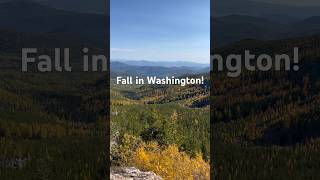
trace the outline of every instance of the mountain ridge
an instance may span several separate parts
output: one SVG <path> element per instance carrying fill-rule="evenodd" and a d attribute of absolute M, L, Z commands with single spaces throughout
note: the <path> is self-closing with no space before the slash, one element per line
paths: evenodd
<path fill-rule="evenodd" d="M 111 77 L 120 76 L 120 75 L 124 76 L 139 76 L 143 77 L 148 76 L 156 76 L 160 77 L 171 76 L 175 76 L 192 75 L 207 72 L 209 73 L 209 67 L 202 69 L 196 69 L 189 67 L 173 67 L 153 66 L 136 66 L 127 64 L 120 62 L 111 62 L 110 66 L 111 72 Z"/>
<path fill-rule="evenodd" d="M 0 3 L 0 15 L 1 29 L 12 29 L 16 31 L 25 32 L 57 33 L 68 33 L 92 40 L 101 41 L 105 38 L 107 18 L 103 15 L 84 13 L 74 12 L 52 8 L 32 1 L 10 1 L 6 2 Z"/>
<path fill-rule="evenodd" d="M 320 33 L 320 16 L 312 16 L 289 24 L 283 23 L 283 24 L 272 21 L 267 19 L 263 17 L 257 17 L 244 15 L 234 14 L 229 16 L 215 17 L 211 18 L 211 22 L 216 28 L 212 30 L 214 43 L 214 46 L 220 46 L 239 41 L 243 39 L 250 38 L 260 40 L 271 40 L 282 39 L 314 35 Z"/>
<path fill-rule="evenodd" d="M 305 18 L 309 16 L 316 15 L 320 15 L 319 7 L 315 6 L 299 6 L 280 4 L 261 2 L 246 0 L 225 0 L 221 1 L 217 1 L 211 4 L 212 11 L 214 16 L 223 16 L 231 14 L 240 14 L 254 16 L 260 16 L 272 12 L 275 14 L 290 14 L 295 16 L 293 17 L 301 18 Z M 247 10 L 250 9 L 249 11 Z"/>
<path fill-rule="evenodd" d="M 200 68 L 198 69 L 204 68 L 209 66 L 209 60 L 207 64 L 203 63 L 199 63 L 187 61 L 160 61 L 142 60 L 112 60 L 111 58 L 111 62 L 119 62 L 130 65 L 137 66 L 153 66 L 170 67 L 185 67 Z"/>

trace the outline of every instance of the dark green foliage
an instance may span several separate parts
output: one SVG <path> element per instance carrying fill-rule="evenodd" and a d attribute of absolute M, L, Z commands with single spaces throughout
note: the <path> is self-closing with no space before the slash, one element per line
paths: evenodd
<path fill-rule="evenodd" d="M 192 108 L 188 105 L 196 101 L 200 97 L 208 97 L 209 89 L 206 89 L 206 87 L 194 86 L 183 87 L 179 86 L 152 86 L 132 87 L 129 91 L 126 85 L 122 87 L 113 87 L 114 95 L 116 91 L 119 96 L 112 96 L 111 117 L 111 122 L 113 134 L 117 132 L 121 134 L 130 134 L 139 137 L 145 141 L 156 141 L 162 146 L 173 144 L 177 145 L 180 149 L 185 151 L 194 156 L 196 152 L 201 152 L 206 159 L 209 159 L 210 155 L 210 142 L 209 138 L 210 132 L 209 110 L 208 106 L 204 106 L 201 108 Z M 123 103 L 114 103 L 117 101 L 121 101 Z M 177 98 L 183 96 L 183 98 Z"/>
<path fill-rule="evenodd" d="M 304 47 L 308 45 L 308 53 L 302 52 L 300 59 L 300 70 L 296 72 L 272 71 L 265 72 L 257 71 L 253 72 L 245 71 L 237 78 L 227 78 L 224 73 L 213 73 L 212 78 L 215 86 L 212 90 L 212 116 L 213 158 L 216 175 L 218 179 L 312 179 L 319 179 L 320 150 L 319 145 L 320 134 L 319 128 L 320 96 L 319 51 L 318 47 L 319 37 L 311 37 L 279 41 L 263 42 L 245 41 L 220 49 L 223 53 L 238 53 L 247 48 L 255 52 L 278 53 L 284 49 L 290 49 L 297 45 Z"/>
<path fill-rule="evenodd" d="M 96 83 L 104 74 L 86 74 L 76 73 L 62 74 L 50 73 L 46 74 L 28 73 L 22 73 L 11 70 L 1 70 L 0 75 L 0 179 L 90 179 L 103 179 L 105 176 L 105 125 L 106 114 L 104 109 L 106 92 L 105 86 L 98 86 Z"/>

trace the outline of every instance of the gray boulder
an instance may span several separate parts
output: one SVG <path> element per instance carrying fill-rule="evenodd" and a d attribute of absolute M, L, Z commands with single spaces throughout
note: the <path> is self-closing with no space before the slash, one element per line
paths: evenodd
<path fill-rule="evenodd" d="M 112 167 L 110 173 L 110 179 L 113 180 L 161 180 L 163 179 L 155 174 L 156 173 L 150 172 L 144 172 L 134 167 Z"/>

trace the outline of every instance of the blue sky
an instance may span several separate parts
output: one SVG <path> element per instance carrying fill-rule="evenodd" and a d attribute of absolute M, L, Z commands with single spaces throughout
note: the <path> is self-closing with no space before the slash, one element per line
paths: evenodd
<path fill-rule="evenodd" d="M 111 59 L 143 60 L 158 61 L 190 61 L 204 63 L 209 63 L 210 35 L 210 0 L 111 0 Z"/>

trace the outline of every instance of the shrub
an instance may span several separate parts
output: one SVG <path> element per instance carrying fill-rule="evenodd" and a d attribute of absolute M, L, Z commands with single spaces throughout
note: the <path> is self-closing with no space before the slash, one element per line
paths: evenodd
<path fill-rule="evenodd" d="M 192 158 L 184 152 L 180 152 L 176 145 L 170 145 L 165 148 L 160 148 L 158 144 L 154 142 L 144 144 L 136 150 L 131 162 L 132 165 L 142 170 L 151 171 L 164 178 L 165 179 L 191 179 L 199 179 L 204 180 L 209 179 L 210 169 L 209 163 L 202 159 L 202 155 L 199 153 L 196 154 L 195 158 Z"/>
<path fill-rule="evenodd" d="M 125 134 L 120 138 L 120 139 L 115 146 L 112 147 L 111 152 L 111 158 L 112 164 L 120 166 L 124 166 L 128 165 L 136 149 L 141 146 L 142 142 L 143 143 L 141 139 L 131 135 Z"/>

